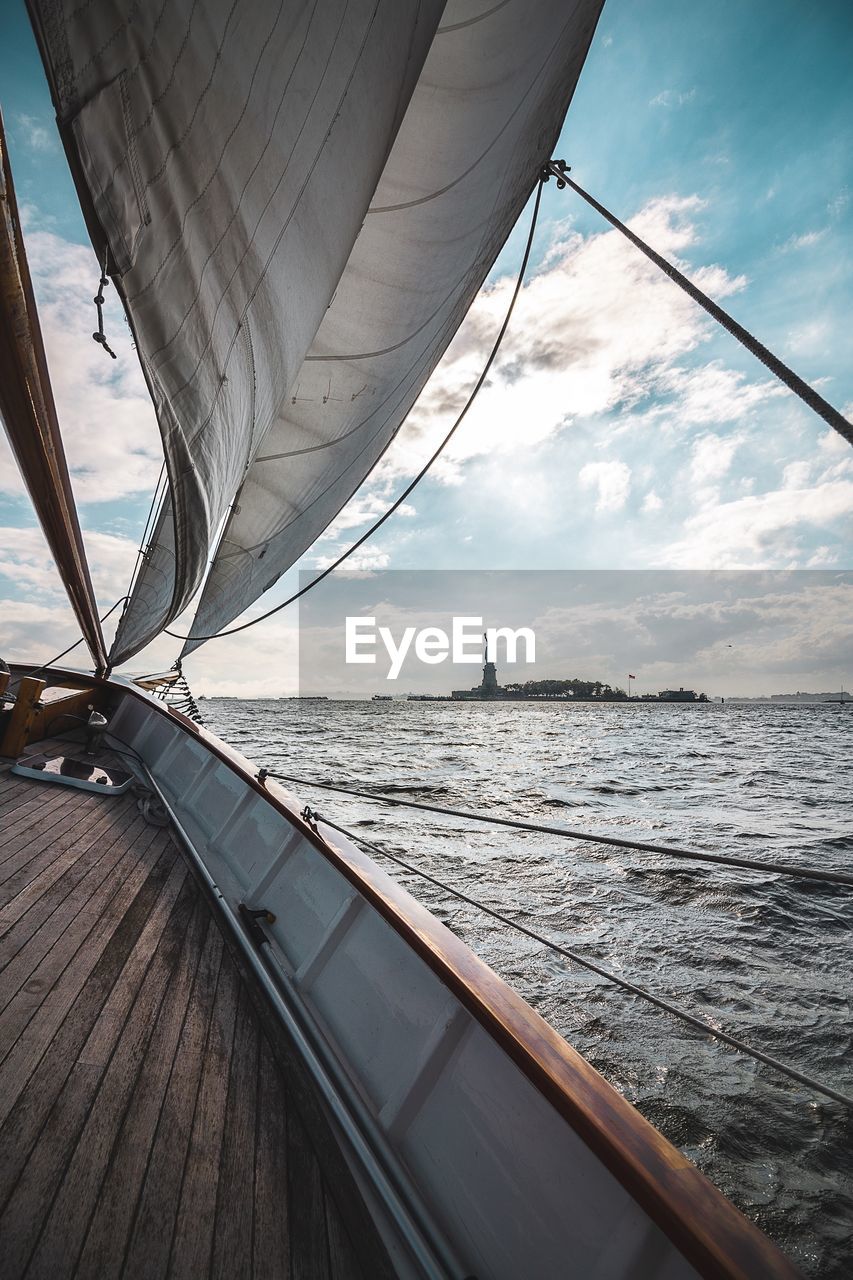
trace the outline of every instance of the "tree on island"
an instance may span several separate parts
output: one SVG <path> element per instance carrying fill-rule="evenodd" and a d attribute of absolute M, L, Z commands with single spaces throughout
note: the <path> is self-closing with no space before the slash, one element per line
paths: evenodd
<path fill-rule="evenodd" d="M 595 700 L 627 700 L 627 695 L 625 691 L 600 681 L 587 681 L 575 678 L 573 679 L 548 679 L 529 681 L 522 683 L 509 683 L 503 686 L 505 694 L 529 698 L 573 698 Z"/>

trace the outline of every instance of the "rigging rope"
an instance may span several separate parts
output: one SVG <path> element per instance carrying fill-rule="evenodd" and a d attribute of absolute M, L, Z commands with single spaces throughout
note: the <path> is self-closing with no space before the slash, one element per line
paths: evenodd
<path fill-rule="evenodd" d="M 187 716 L 198 724 L 203 725 L 204 721 L 184 672 L 179 659 L 171 669 L 177 673 L 174 677 L 168 676 L 155 684 L 147 685 L 147 690 L 155 697 L 177 711 Z"/>
<path fill-rule="evenodd" d="M 608 845 L 681 858 L 732 866 L 749 870 L 775 873 L 853 887 L 853 874 L 842 871 L 792 865 L 667 846 L 608 835 L 585 832 L 562 827 L 494 816 L 387 796 L 370 792 L 270 771 L 272 777 L 309 788 L 317 788 L 393 805 L 398 805 L 428 812 L 526 831 L 558 836 L 569 839 Z"/>
<path fill-rule="evenodd" d="M 108 270 L 108 259 L 109 251 L 105 249 L 104 261 L 99 282 L 98 291 L 93 300 L 96 307 L 98 328 L 92 335 L 93 340 L 100 345 L 113 360 L 117 358 L 115 353 L 109 345 L 105 335 L 103 309 L 105 300 L 103 290 L 109 285 Z"/>
<path fill-rule="evenodd" d="M 543 183 L 553 176 L 557 179 L 558 188 L 570 187 L 668 276 L 809 407 L 853 445 L 853 425 L 836 409 L 722 308 L 714 302 L 674 266 L 656 252 L 606 208 L 568 176 L 569 168 L 564 161 L 551 161 L 543 168 L 542 177 Z"/>
<path fill-rule="evenodd" d="M 164 459 L 161 465 L 151 502 L 143 529 L 137 553 L 128 588 L 127 600 L 129 601 L 131 597 L 140 565 L 145 555 L 149 531 L 153 532 L 154 524 L 155 508 L 159 509 L 158 500 L 161 496 L 161 488 L 166 474 L 166 463 Z M 168 488 L 168 480 L 162 494 L 164 498 Z"/>
<path fill-rule="evenodd" d="M 812 1077 L 731 1035 L 685 1009 L 645 989 L 480 902 L 462 891 L 444 882 L 359 835 L 355 834 L 313 810 L 310 820 L 322 823 L 375 853 L 390 859 L 408 871 L 419 876 L 484 913 L 617 986 L 641 998 L 717 1040 L 769 1066 L 782 1074 L 853 1110 L 853 1098 Z"/>
<path fill-rule="evenodd" d="M 398 509 L 424 477 L 444 450 L 466 417 L 485 381 L 499 350 L 508 327 L 524 280 L 532 248 L 541 201 L 544 179 L 540 176 L 536 191 L 534 207 L 523 257 L 514 289 L 505 317 L 483 368 L 463 408 L 435 451 L 414 478 L 382 516 L 354 543 L 330 565 L 303 587 L 281 603 L 255 618 L 242 624 L 207 635 L 182 636 L 164 627 L 165 634 L 184 641 L 191 639 L 202 642 L 239 633 L 267 619 L 295 602 L 331 574 L 372 536 Z"/>

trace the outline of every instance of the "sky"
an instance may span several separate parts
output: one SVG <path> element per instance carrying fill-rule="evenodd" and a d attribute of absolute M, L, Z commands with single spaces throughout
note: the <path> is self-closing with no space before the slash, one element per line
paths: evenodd
<path fill-rule="evenodd" d="M 498 360 L 481 395 L 447 452 L 403 508 L 348 564 L 363 569 L 850 570 L 853 526 L 853 452 L 573 193 L 546 186 L 531 268 Z M 853 8 L 841 0 L 715 0 L 608 0 L 558 146 L 577 181 L 685 271 L 849 417 L 853 414 L 853 203 Z M 107 334 L 119 357 L 112 363 L 91 340 L 97 270 L 56 131 L 45 80 L 22 2 L 3 0 L 0 95 L 59 414 L 100 606 L 105 611 L 126 589 L 162 458 L 157 429 L 124 319 L 113 300 L 107 309 Z M 446 432 L 479 373 L 513 287 L 530 215 L 527 208 L 487 283 L 390 452 L 299 567 L 326 566 L 386 508 Z M 45 661 L 79 634 L 4 439 L 0 441 L 0 651 L 8 660 Z M 236 638 L 210 642 L 184 664 L 197 692 L 267 695 L 295 690 L 297 612 L 292 608 Z M 163 669 L 177 656 L 178 643 L 163 637 L 129 664 L 135 670 Z M 296 586 L 295 568 L 246 616 L 254 616 L 287 596 Z M 812 672 L 823 688 L 838 687 L 836 664 Z"/>

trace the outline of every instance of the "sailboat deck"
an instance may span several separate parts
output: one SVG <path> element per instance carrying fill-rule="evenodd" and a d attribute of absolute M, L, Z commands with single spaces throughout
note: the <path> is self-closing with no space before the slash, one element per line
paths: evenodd
<path fill-rule="evenodd" d="M 114 798 L 1 774 L 0 779 L 0 1255 L 5 1280 L 21 1277 L 359 1277 L 365 1273 L 248 991 L 206 902 L 169 830 L 146 824 L 131 794 Z"/>

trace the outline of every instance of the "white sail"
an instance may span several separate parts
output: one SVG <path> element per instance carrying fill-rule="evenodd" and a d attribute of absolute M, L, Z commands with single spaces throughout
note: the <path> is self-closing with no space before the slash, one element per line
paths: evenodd
<path fill-rule="evenodd" d="M 123 296 L 162 432 L 170 486 L 110 656 L 121 663 L 149 642 L 184 608 L 202 583 L 214 539 L 228 516 L 188 649 L 251 604 L 313 542 L 375 465 L 446 347 L 516 219 L 557 136 L 601 7 L 601 0 L 253 0 L 163 0 L 157 5 L 30 0 L 62 130 L 92 236 Z"/>
<path fill-rule="evenodd" d="M 242 477 L 295 378 L 345 266 L 444 7 L 443 0 L 167 0 L 156 4 L 33 0 L 32 8 L 62 128 L 94 239 L 116 273 L 160 422 L 171 490 L 117 637 L 112 660 L 120 662 L 153 638 L 186 604 L 202 580 L 212 542 Z"/>
<path fill-rule="evenodd" d="M 365 478 L 392 439 L 460 323 L 521 210 L 556 139 L 601 7 L 596 1 L 541 0 L 535 3 L 478 4 L 449 2 L 355 247 L 308 355 L 240 490 L 202 595 L 185 654 L 238 615 L 310 547 Z"/>

